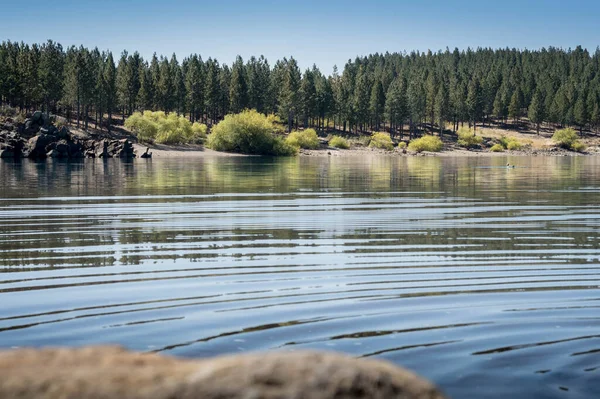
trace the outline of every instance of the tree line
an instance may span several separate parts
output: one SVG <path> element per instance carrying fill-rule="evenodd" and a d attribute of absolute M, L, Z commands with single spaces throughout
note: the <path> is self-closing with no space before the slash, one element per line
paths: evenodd
<path fill-rule="evenodd" d="M 66 49 L 52 41 L 39 45 L 4 41 L 0 46 L 0 103 L 27 110 L 40 109 L 61 113 L 87 126 L 89 121 L 110 127 L 115 113 L 124 118 L 139 110 L 161 110 L 186 115 L 192 122 L 199 121 L 212 125 L 228 114 L 251 108 L 266 114 L 277 114 L 291 129 L 300 126 L 321 129 L 331 126 L 350 132 L 387 130 L 394 134 L 407 130 L 411 137 L 417 132 L 427 130 L 444 132 L 449 121 L 453 132 L 464 123 L 474 127 L 494 123 L 531 123 L 539 131 L 544 124 L 559 126 L 577 126 L 581 131 L 600 127 L 600 48 L 592 54 L 580 47 L 567 50 L 552 47 L 534 51 L 529 50 L 480 48 L 476 50 L 374 54 L 348 61 L 341 72 L 335 67 L 331 75 L 324 75 L 316 65 L 302 72 L 293 56 L 276 61 L 272 67 L 262 55 L 245 61 L 238 56 L 232 66 L 194 53 L 179 62 L 176 56 L 167 57 L 154 55 L 147 61 L 137 52 L 131 54 L 124 51 L 116 61 L 111 52 L 72 46 Z M 102 121 L 106 115 L 111 122 Z"/>

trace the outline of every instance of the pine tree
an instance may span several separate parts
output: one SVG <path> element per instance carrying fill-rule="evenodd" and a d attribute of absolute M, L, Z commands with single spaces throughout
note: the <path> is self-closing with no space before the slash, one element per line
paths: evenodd
<path fill-rule="evenodd" d="M 356 118 L 361 130 L 364 130 L 364 124 L 368 121 L 369 115 L 370 86 L 368 74 L 361 66 L 357 75 L 354 93 L 354 111 Z"/>
<path fill-rule="evenodd" d="M 308 69 L 304 72 L 300 86 L 300 100 L 301 110 L 303 118 L 303 124 L 305 128 L 310 127 L 309 120 L 311 118 L 315 115 L 316 111 L 316 88 L 313 73 Z"/>
<path fill-rule="evenodd" d="M 233 65 L 231 72 L 231 76 L 229 88 L 229 92 L 230 110 L 234 113 L 239 113 L 247 107 L 248 103 L 248 87 L 244 64 L 242 59 L 239 55 Z"/>
<path fill-rule="evenodd" d="M 104 65 L 104 81 L 105 87 L 104 89 L 106 97 L 106 110 L 108 114 L 108 130 L 110 133 L 112 122 L 112 114 L 116 106 L 117 102 L 116 77 L 116 70 L 114 61 L 112 53 L 108 52 L 105 64 Z"/>
<path fill-rule="evenodd" d="M 385 107 L 385 112 L 387 116 L 387 119 L 390 124 L 390 130 L 393 136 L 399 125 L 402 133 L 404 122 L 408 116 L 408 108 L 406 95 L 403 84 L 400 78 L 396 78 L 390 85 L 387 93 Z"/>
<path fill-rule="evenodd" d="M 172 70 L 167 59 L 166 58 L 162 58 L 159 63 L 159 78 L 157 88 L 157 92 L 159 100 L 159 108 L 167 113 L 172 111 L 174 103 L 173 81 Z"/>
<path fill-rule="evenodd" d="M 538 90 L 534 94 L 530 105 L 528 109 L 528 117 L 530 121 L 536 125 L 536 131 L 539 136 L 540 133 L 540 124 L 544 121 L 545 117 L 544 110 L 544 100 L 540 91 Z"/>
<path fill-rule="evenodd" d="M 209 58 L 206 63 L 207 68 L 205 86 L 205 106 L 208 113 L 213 124 L 217 121 L 219 114 L 219 106 L 221 93 L 220 88 L 219 65 L 217 61 Z"/>
<path fill-rule="evenodd" d="M 149 68 L 144 62 L 140 66 L 139 76 L 140 78 L 140 88 L 138 92 L 137 101 L 138 108 L 142 110 L 153 110 L 154 87 Z"/>
<path fill-rule="evenodd" d="M 294 123 L 294 119 L 297 115 L 299 108 L 299 91 L 301 80 L 301 75 L 296 60 L 292 57 L 286 64 L 284 70 L 283 79 L 278 101 L 279 105 L 279 113 L 282 118 L 288 120 L 288 131 L 291 131 Z"/>
<path fill-rule="evenodd" d="M 508 110 L 509 117 L 513 118 L 513 120 L 518 121 L 521 116 L 521 113 L 523 105 L 523 96 L 520 88 L 519 88 L 513 92 L 510 102 Z"/>
<path fill-rule="evenodd" d="M 583 130 L 589 122 L 589 112 L 587 108 L 587 94 L 584 89 L 580 94 L 575 102 L 573 111 L 575 123 L 579 126 L 580 134 L 581 135 L 583 134 Z"/>
<path fill-rule="evenodd" d="M 466 104 L 470 120 L 473 126 L 475 135 L 476 129 L 476 124 L 480 119 L 482 114 L 483 108 L 483 99 L 481 86 L 478 78 L 472 78 L 469 84 L 468 92 L 466 102 Z"/>
<path fill-rule="evenodd" d="M 375 123 L 375 129 L 379 132 L 382 118 L 384 111 L 386 98 L 381 81 L 377 80 L 373 86 L 372 84 L 369 107 L 370 115 L 372 119 Z"/>
<path fill-rule="evenodd" d="M 63 85 L 63 74 L 64 58 L 63 49 L 61 45 L 49 40 L 41 49 L 41 55 L 38 76 L 39 74 L 41 94 L 44 102 L 46 113 L 50 113 L 51 106 L 55 108 L 62 95 Z"/>
<path fill-rule="evenodd" d="M 449 98 L 449 94 L 445 84 L 441 84 L 439 88 L 436 96 L 435 105 L 435 115 L 438 122 L 440 137 L 442 136 L 446 119 L 449 113 L 449 105 L 450 101 Z"/>

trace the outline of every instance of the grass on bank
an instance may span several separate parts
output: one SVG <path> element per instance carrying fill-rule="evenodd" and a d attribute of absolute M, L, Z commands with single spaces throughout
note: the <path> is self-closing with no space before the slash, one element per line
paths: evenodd
<path fill-rule="evenodd" d="M 145 111 L 142 113 L 137 111 L 125 120 L 125 127 L 131 130 L 140 142 L 156 142 L 162 144 L 184 144 L 188 143 L 201 144 L 206 140 L 207 126 L 198 122 L 192 123 L 185 117 L 174 113 L 167 114 L 162 111 Z"/>
<path fill-rule="evenodd" d="M 289 144 L 282 138 L 273 133 L 275 129 L 272 123 L 267 116 L 259 113 L 255 110 L 247 110 L 237 114 L 231 114 L 226 116 L 223 120 L 213 127 L 211 133 L 208 135 L 207 146 L 212 149 L 218 151 L 223 151 L 247 154 L 266 155 L 295 155 L 297 152 L 297 148 Z"/>

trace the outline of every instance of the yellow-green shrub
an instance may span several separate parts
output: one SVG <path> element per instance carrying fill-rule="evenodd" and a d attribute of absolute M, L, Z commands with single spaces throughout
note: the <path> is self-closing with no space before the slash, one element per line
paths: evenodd
<path fill-rule="evenodd" d="M 194 122 L 192 125 L 191 129 L 192 135 L 190 139 L 192 142 L 197 143 L 203 143 L 206 139 L 207 129 L 208 131 L 207 125 L 198 122 Z"/>
<path fill-rule="evenodd" d="M 552 140 L 557 143 L 560 147 L 580 152 L 585 150 L 585 145 L 579 141 L 578 136 L 575 130 L 570 128 L 558 130 L 553 134 Z"/>
<path fill-rule="evenodd" d="M 337 136 L 333 136 L 329 141 L 329 146 L 341 149 L 349 149 L 350 147 L 349 142 L 345 139 L 343 137 Z"/>
<path fill-rule="evenodd" d="M 207 143 L 208 147 L 218 151 L 225 151 L 249 154 L 272 155 L 293 155 L 297 153 L 297 148 L 290 145 L 281 138 L 273 135 L 273 125 L 265 115 L 259 113 L 255 110 L 246 110 L 238 114 L 232 114 L 228 115 L 214 127 L 208 137 Z"/>
<path fill-rule="evenodd" d="M 408 149 L 419 153 L 423 151 L 436 152 L 442 151 L 443 143 L 439 137 L 426 135 L 420 138 L 412 140 L 408 145 Z"/>
<path fill-rule="evenodd" d="M 501 145 L 502 145 L 504 149 L 513 150 L 517 150 L 521 149 L 524 145 L 520 141 L 515 138 L 502 135 L 499 140 L 500 144 Z"/>
<path fill-rule="evenodd" d="M 509 150 L 519 150 L 523 147 L 522 143 L 515 139 L 513 139 L 508 141 L 507 148 Z"/>
<path fill-rule="evenodd" d="M 402 141 L 398 143 L 397 148 L 401 150 L 403 150 L 407 148 L 407 143 L 403 141 Z"/>
<path fill-rule="evenodd" d="M 369 147 L 374 148 L 383 149 L 388 151 L 392 151 L 394 147 L 393 143 L 390 136 L 387 133 L 377 132 L 372 135 L 370 140 Z"/>
<path fill-rule="evenodd" d="M 504 148 L 501 144 L 497 143 L 498 144 L 494 144 L 490 149 L 491 152 L 504 152 Z"/>
<path fill-rule="evenodd" d="M 168 115 L 161 111 L 145 111 L 142 113 L 136 112 L 129 117 L 125 122 L 125 126 L 135 134 L 139 141 L 144 142 L 154 141 L 164 144 L 178 144 L 194 142 L 196 143 L 204 141 L 207 129 L 206 125 L 198 123 L 193 124 L 185 117 L 172 113 Z"/>
<path fill-rule="evenodd" d="M 273 131 L 280 134 L 286 132 L 285 127 L 282 122 L 281 119 L 278 115 L 274 114 L 268 114 L 267 116 L 267 120 L 273 124 Z"/>
<path fill-rule="evenodd" d="M 457 133 L 458 135 L 458 145 L 467 148 L 471 148 L 479 146 L 483 141 L 482 137 L 474 135 L 474 131 L 470 129 L 465 127 L 460 127 Z"/>
<path fill-rule="evenodd" d="M 319 140 L 316 131 L 313 129 L 306 129 L 303 131 L 295 131 L 289 134 L 286 140 L 288 144 L 298 148 L 309 149 L 315 149 L 319 147 Z"/>
<path fill-rule="evenodd" d="M 586 145 L 578 140 L 577 140 L 571 144 L 571 150 L 578 152 L 582 152 L 585 151 L 586 147 Z"/>

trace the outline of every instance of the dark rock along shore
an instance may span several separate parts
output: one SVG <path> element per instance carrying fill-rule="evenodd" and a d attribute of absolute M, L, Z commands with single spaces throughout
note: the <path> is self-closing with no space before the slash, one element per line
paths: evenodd
<path fill-rule="evenodd" d="M 128 139 L 114 140 L 96 140 L 82 139 L 71 133 L 66 126 L 56 127 L 48 116 L 40 111 L 36 111 L 31 118 L 26 119 L 24 123 L 18 124 L 11 118 L 6 118 L 4 122 L 0 122 L 0 158 L 27 158 L 36 159 L 57 158 L 61 159 L 102 158 L 132 158 L 136 156 L 132 144 Z"/>

